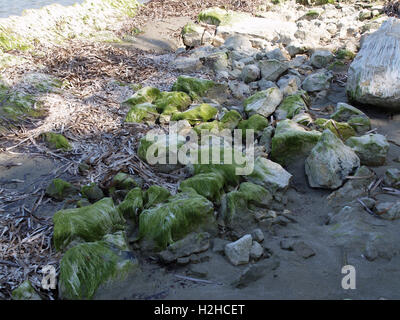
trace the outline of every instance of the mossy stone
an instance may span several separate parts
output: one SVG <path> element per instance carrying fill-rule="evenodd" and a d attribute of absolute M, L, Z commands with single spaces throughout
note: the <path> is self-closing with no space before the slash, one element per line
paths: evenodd
<path fill-rule="evenodd" d="M 49 146 L 50 148 L 55 149 L 60 149 L 64 151 L 69 151 L 72 147 L 67 139 L 61 134 L 51 132 L 47 132 L 42 134 L 43 137 L 46 142 Z"/>
<path fill-rule="evenodd" d="M 145 191 L 143 196 L 144 200 L 145 208 L 147 209 L 165 201 L 172 195 L 170 193 L 166 188 L 155 185 L 154 185 Z"/>
<path fill-rule="evenodd" d="M 188 188 L 192 188 L 199 194 L 203 196 L 212 201 L 219 202 L 220 197 L 225 183 L 222 173 L 216 172 L 205 173 L 201 173 L 196 175 L 181 182 L 180 181 L 179 190 L 183 191 Z"/>
<path fill-rule="evenodd" d="M 155 121 L 158 117 L 159 116 L 155 105 L 151 104 L 153 103 L 145 102 L 147 103 L 143 103 L 132 106 L 128 112 L 125 118 L 125 122 L 132 123 L 140 123 L 145 121 L 148 122 L 155 122 Z"/>
<path fill-rule="evenodd" d="M 147 86 L 139 90 L 131 97 L 125 101 L 124 102 L 124 103 L 129 104 L 133 106 L 138 104 L 142 104 L 148 102 L 148 103 L 152 103 L 156 101 L 161 95 L 160 90 L 156 88 Z"/>
<path fill-rule="evenodd" d="M 187 93 L 193 100 L 198 100 L 205 96 L 209 90 L 215 86 L 214 81 L 197 78 L 186 76 L 179 76 L 177 80 L 172 87 L 173 91 L 179 91 Z"/>
<path fill-rule="evenodd" d="M 331 131 L 338 137 L 344 141 L 353 136 L 356 136 L 356 132 L 348 123 L 342 122 L 336 122 L 335 120 L 329 119 L 317 118 L 314 123 L 323 130 L 328 129 Z"/>
<path fill-rule="evenodd" d="M 124 200 L 124 201 L 119 204 L 117 208 L 122 215 L 126 218 L 134 219 L 143 208 L 144 202 L 143 197 L 143 193 L 141 189 L 137 187 L 129 191 Z"/>
<path fill-rule="evenodd" d="M 276 110 L 275 113 L 278 119 L 278 120 L 285 119 L 291 119 L 302 111 L 307 110 L 307 106 L 303 99 L 302 94 L 293 94 L 295 95 L 290 95 L 284 98 L 280 105 L 279 106 Z"/>
<path fill-rule="evenodd" d="M 84 186 L 81 189 L 82 196 L 86 198 L 92 203 L 96 202 L 104 198 L 104 194 L 101 188 L 95 183 L 91 183 L 91 184 Z"/>
<path fill-rule="evenodd" d="M 220 120 L 220 128 L 223 129 L 228 129 L 232 130 L 236 128 L 242 118 L 241 114 L 235 110 L 230 110 L 223 115 Z"/>
<path fill-rule="evenodd" d="M 51 197 L 57 200 L 61 201 L 71 196 L 73 196 L 77 194 L 78 193 L 78 189 L 68 182 L 58 178 L 54 179 L 53 179 L 46 189 L 46 195 Z"/>
<path fill-rule="evenodd" d="M 186 110 L 192 102 L 190 96 L 184 92 L 172 91 L 174 92 L 162 92 L 160 97 L 155 101 L 156 109 L 157 107 L 158 112 L 162 113 L 166 115 L 171 115 L 177 112 L 181 112 Z"/>
<path fill-rule="evenodd" d="M 195 124 L 199 122 L 207 121 L 213 119 L 217 115 L 218 111 L 218 109 L 208 104 L 203 103 L 198 106 L 195 106 L 183 112 L 174 113 L 171 118 L 172 121 L 187 120 L 188 120 L 191 125 Z"/>
<path fill-rule="evenodd" d="M 16 289 L 12 291 L 12 299 L 15 300 L 42 300 L 42 299 L 38 293 L 36 292 L 31 283 L 29 280 L 26 280 L 20 284 Z"/>
<path fill-rule="evenodd" d="M 241 120 L 238 126 L 238 129 L 241 129 L 243 137 L 247 136 L 246 135 L 247 130 L 252 129 L 256 135 L 263 131 L 268 125 L 268 120 L 264 117 L 258 114 L 254 114 L 246 120 Z"/>

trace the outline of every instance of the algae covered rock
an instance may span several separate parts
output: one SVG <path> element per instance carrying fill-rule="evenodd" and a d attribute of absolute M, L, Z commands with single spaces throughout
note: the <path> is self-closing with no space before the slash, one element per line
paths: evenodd
<path fill-rule="evenodd" d="M 396 168 L 390 168 L 386 170 L 383 181 L 386 186 L 393 187 L 400 187 L 400 170 Z"/>
<path fill-rule="evenodd" d="M 100 241 L 78 244 L 67 251 L 62 258 L 60 262 L 59 291 L 61 299 L 92 299 L 96 292 L 99 288 L 115 282 L 124 280 L 127 276 L 136 272 L 139 270 L 138 262 L 128 250 L 124 233 L 120 232 L 111 235 L 107 235 Z"/>
<path fill-rule="evenodd" d="M 276 111 L 275 110 L 281 102 L 283 98 L 282 92 L 277 88 L 273 87 L 257 93 L 248 98 L 244 102 L 244 108 L 247 113 L 251 115 L 257 113 L 265 117 L 269 116 Z"/>
<path fill-rule="evenodd" d="M 383 135 L 377 134 L 369 134 L 364 136 L 356 137 L 352 137 L 345 141 L 346 145 L 352 148 L 360 159 L 361 164 L 365 165 L 374 166 L 379 166 L 384 164 L 386 159 L 389 148 L 389 144 L 387 140 Z"/>
<path fill-rule="evenodd" d="M 222 25 L 228 25 L 234 22 L 238 22 L 245 17 L 249 16 L 244 13 L 228 10 L 222 9 L 218 7 L 212 7 L 206 9 L 199 13 L 198 18 L 199 21 L 205 23 L 217 26 Z"/>
<path fill-rule="evenodd" d="M 197 228 L 213 219 L 213 214 L 214 210 L 212 202 L 211 202 L 193 190 L 187 190 L 169 198 L 167 202 L 143 211 L 139 218 L 139 232 L 140 238 L 146 241 L 152 247 L 160 249 L 165 249 L 170 244 L 180 239 Z"/>
<path fill-rule="evenodd" d="M 95 183 L 91 183 L 91 184 L 84 186 L 81 189 L 82 196 L 86 198 L 91 202 L 93 203 L 102 199 L 103 197 L 104 199 L 104 194 L 101 188 Z"/>
<path fill-rule="evenodd" d="M 175 91 L 171 92 L 162 92 L 160 97 L 155 101 L 156 109 L 157 107 L 158 112 L 168 115 L 174 114 L 176 112 L 180 112 L 186 110 L 192 102 L 190 96 L 184 92 L 180 92 Z"/>
<path fill-rule="evenodd" d="M 357 169 L 360 165 L 360 160 L 353 150 L 347 146 L 336 136 L 330 130 L 326 129 L 323 133 L 319 141 L 312 150 L 305 163 L 305 170 L 309 183 L 311 187 L 333 189 L 340 187 L 349 175 Z"/>
<path fill-rule="evenodd" d="M 360 110 L 348 104 L 344 103 L 338 103 L 335 112 L 331 115 L 331 119 L 340 122 L 348 122 L 349 125 L 353 127 L 357 133 L 362 133 L 367 131 L 371 129 L 371 125 L 370 120 L 367 115 L 366 115 Z"/>
<path fill-rule="evenodd" d="M 356 135 L 356 131 L 354 130 L 352 126 L 345 122 L 336 122 L 335 120 L 329 119 L 317 118 L 314 123 L 320 128 L 324 130 L 328 129 L 335 134 L 338 138 L 342 139 L 342 141 L 346 141 L 347 139 Z"/>
<path fill-rule="evenodd" d="M 284 120 L 277 123 L 275 134 L 272 139 L 271 154 L 271 158 L 281 164 L 287 164 L 301 157 L 307 156 L 311 150 L 317 143 L 321 135 L 321 133 L 317 131 L 308 131 L 298 124 L 291 120 Z"/>
<path fill-rule="evenodd" d="M 179 190 L 183 191 L 188 188 L 194 189 L 198 194 L 203 196 L 212 201 L 219 201 L 225 182 L 222 174 L 218 172 L 212 172 L 208 173 L 201 173 L 196 175 L 181 182 L 179 186 Z"/>
<path fill-rule="evenodd" d="M 167 200 L 171 195 L 169 191 L 166 188 L 155 185 L 154 185 L 145 191 L 143 197 L 145 206 L 144 206 L 146 209 L 154 206 Z"/>
<path fill-rule="evenodd" d="M 258 157 L 255 161 L 253 173 L 245 177 L 247 181 L 251 182 L 258 185 L 262 186 L 274 195 L 276 192 L 285 191 L 289 186 L 292 175 L 285 170 L 282 166 L 266 158 Z"/>
<path fill-rule="evenodd" d="M 187 110 L 188 111 L 174 113 L 171 118 L 172 121 L 184 120 L 188 120 L 190 124 L 195 124 L 196 122 L 203 121 L 207 121 L 213 119 L 214 119 L 218 112 L 218 109 L 208 104 L 204 103 L 198 106 L 195 106 Z"/>
<path fill-rule="evenodd" d="M 53 179 L 46 189 L 46 195 L 60 201 L 63 200 L 68 197 L 73 196 L 77 194 L 79 190 L 71 184 L 68 182 L 58 178 L 54 179 Z"/>
<path fill-rule="evenodd" d="M 210 36 L 208 32 L 204 30 L 206 29 L 205 28 L 199 25 L 192 22 L 188 22 L 183 28 L 181 33 L 183 41 L 184 44 L 189 47 L 194 47 L 202 45 Z M 203 36 L 206 35 L 206 37 Z"/>
<path fill-rule="evenodd" d="M 307 110 L 307 106 L 303 98 L 301 93 L 298 94 L 290 95 L 284 98 L 283 100 L 277 109 L 276 108 L 275 114 L 278 120 L 289 119 L 291 119 L 298 114 L 303 111 Z"/>
<path fill-rule="evenodd" d="M 148 103 L 152 103 L 159 98 L 161 94 L 159 89 L 152 87 L 147 86 L 139 90 L 131 97 L 124 102 L 124 103 L 129 104 L 133 106 L 139 104 Z"/>
<path fill-rule="evenodd" d="M 123 172 L 119 172 L 119 173 L 115 175 L 112 181 L 111 186 L 119 190 L 130 190 L 136 187 L 141 186 L 140 183 L 131 176 L 128 174 Z"/>
<path fill-rule="evenodd" d="M 152 104 L 148 102 L 144 103 L 143 103 L 132 106 L 130 110 L 128 112 L 125 118 L 125 122 L 132 123 L 151 122 L 155 122 L 155 121 L 159 115 L 158 114 L 156 107 Z"/>
<path fill-rule="evenodd" d="M 15 300 L 42 300 L 42 299 L 38 293 L 36 292 L 31 283 L 29 280 L 26 280 L 20 284 L 19 287 L 12 291 L 12 299 Z"/>
<path fill-rule="evenodd" d="M 61 134 L 54 133 L 52 132 L 47 132 L 42 134 L 43 138 L 50 148 L 55 149 L 60 149 L 64 151 L 69 151 L 72 147 L 67 139 Z"/>
<path fill-rule="evenodd" d="M 132 219 L 136 217 L 138 214 L 143 208 L 144 202 L 143 197 L 143 193 L 141 189 L 137 187 L 129 191 L 126 196 L 124 200 L 119 204 L 117 208 L 120 213 L 121 213 L 123 217 Z"/>
<path fill-rule="evenodd" d="M 204 79 L 197 78 L 186 76 L 179 76 L 177 80 L 172 87 L 173 91 L 181 91 L 186 93 L 190 96 L 192 100 L 197 101 L 202 101 L 202 98 L 206 98 L 213 99 L 219 102 L 224 101 L 227 95 L 227 89 L 226 85 L 217 83 L 213 81 Z"/>
<path fill-rule="evenodd" d="M 79 242 L 84 241 L 96 241 L 101 239 L 105 234 L 115 232 L 124 229 L 125 221 L 121 215 L 115 207 L 111 198 L 103 198 L 103 199 L 91 205 L 80 208 L 67 209 L 56 212 L 53 217 L 54 229 L 53 240 L 56 251 L 64 250 L 71 242 L 75 241 Z"/>
<path fill-rule="evenodd" d="M 239 126 L 238 124 L 238 129 L 241 129 L 243 137 L 247 136 L 246 135 L 247 130 L 250 129 L 254 130 L 254 134 L 258 134 L 268 126 L 268 121 L 265 117 L 258 114 L 255 114 L 248 118 L 250 119 L 240 121 Z"/>
<path fill-rule="evenodd" d="M 220 129 L 228 129 L 232 130 L 236 128 L 242 118 L 242 116 L 235 110 L 230 110 L 223 115 L 220 120 L 220 126 L 219 124 Z"/>

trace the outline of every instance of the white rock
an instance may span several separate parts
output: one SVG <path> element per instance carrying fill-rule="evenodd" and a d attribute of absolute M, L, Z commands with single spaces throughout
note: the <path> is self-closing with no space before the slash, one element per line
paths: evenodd
<path fill-rule="evenodd" d="M 389 18 L 378 30 L 365 38 L 360 51 L 350 66 L 349 70 L 346 90 L 348 95 L 351 100 L 370 105 L 378 106 L 384 108 L 394 108 L 400 111 L 400 20 L 393 18 Z"/>
<path fill-rule="evenodd" d="M 249 261 L 250 256 L 250 252 L 252 245 L 252 238 L 250 234 L 244 236 L 236 241 L 225 245 L 225 254 L 231 263 L 236 266 L 238 265 L 247 264 Z"/>
<path fill-rule="evenodd" d="M 253 241 L 250 252 L 250 258 L 253 259 L 257 260 L 257 259 L 261 258 L 264 252 L 264 251 L 263 247 L 258 243 L 259 242 Z"/>

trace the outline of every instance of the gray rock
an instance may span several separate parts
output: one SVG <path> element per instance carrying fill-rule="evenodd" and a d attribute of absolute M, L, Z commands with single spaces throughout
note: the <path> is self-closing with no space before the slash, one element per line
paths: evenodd
<path fill-rule="evenodd" d="M 238 279 L 232 285 L 238 288 L 243 288 L 247 286 L 251 283 L 256 281 L 260 279 L 269 273 L 275 270 L 280 266 L 280 262 L 278 258 L 274 257 L 269 259 L 265 259 L 261 261 L 251 265 L 245 269 Z"/>
<path fill-rule="evenodd" d="M 293 240 L 285 239 L 284 239 L 280 241 L 280 248 L 283 250 L 291 251 L 293 250 L 293 246 L 294 242 Z"/>
<path fill-rule="evenodd" d="M 282 92 L 284 97 L 294 94 L 298 92 L 301 85 L 301 81 L 299 77 L 293 75 L 289 75 L 287 76 L 281 77 L 277 83 L 279 87 Z"/>
<path fill-rule="evenodd" d="M 333 54 L 330 51 L 326 50 L 316 50 L 312 55 L 310 59 L 311 64 L 315 67 L 318 68 L 324 68 L 329 65 L 328 64 L 332 62 L 334 58 Z"/>
<path fill-rule="evenodd" d="M 265 151 L 266 153 L 270 153 L 271 149 L 271 145 L 272 137 L 274 133 L 275 129 L 273 126 L 268 126 L 268 127 L 264 129 L 259 140 L 259 144 L 265 147 Z"/>
<path fill-rule="evenodd" d="M 225 246 L 225 254 L 231 263 L 236 266 L 238 265 L 245 264 L 249 262 L 250 255 L 250 251 L 252 246 L 252 238 L 250 234 L 246 235 L 234 242 L 230 243 Z"/>
<path fill-rule="evenodd" d="M 360 160 L 353 150 L 345 145 L 343 143 L 339 138 L 328 129 L 325 129 L 320 139 L 307 158 L 305 162 L 305 170 L 309 183 L 311 187 L 333 189 L 340 187 L 348 176 L 360 166 Z"/>
<path fill-rule="evenodd" d="M 298 242 L 295 242 L 292 247 L 293 247 L 294 252 L 301 257 L 305 259 L 307 259 L 315 255 L 315 253 L 313 249 L 308 245 L 302 241 Z"/>
<path fill-rule="evenodd" d="M 282 92 L 277 88 L 269 88 L 269 89 L 262 91 L 256 93 L 248 98 L 244 102 L 244 109 L 249 115 L 258 114 L 263 115 L 261 116 L 267 117 L 271 115 L 275 111 L 277 107 L 281 102 L 283 98 Z"/>
<path fill-rule="evenodd" d="M 222 239 L 218 238 L 214 238 L 212 242 L 212 251 L 216 253 L 223 254 L 225 249 L 225 246 L 229 243 L 231 243 L 227 240 Z"/>
<path fill-rule="evenodd" d="M 201 62 L 198 58 L 188 57 L 180 57 L 176 59 L 175 59 L 171 66 L 177 70 L 183 72 L 192 72 L 200 70 L 203 66 Z"/>
<path fill-rule="evenodd" d="M 260 70 L 257 65 L 251 64 L 247 65 L 242 69 L 241 77 L 242 79 L 245 83 L 249 83 L 258 80 L 260 77 Z"/>
<path fill-rule="evenodd" d="M 400 170 L 396 168 L 390 168 L 386 170 L 383 181 L 386 186 L 392 187 L 396 187 L 396 188 L 400 187 Z"/>
<path fill-rule="evenodd" d="M 252 49 L 252 45 L 250 41 L 247 37 L 240 35 L 236 35 L 226 39 L 224 44 L 223 46 L 230 50 L 239 51 L 253 50 Z"/>
<path fill-rule="evenodd" d="M 376 211 L 379 216 L 383 219 L 388 220 L 392 220 L 399 219 L 400 217 L 400 201 L 395 201 L 397 202 L 386 202 L 380 203 L 376 205 Z"/>
<path fill-rule="evenodd" d="M 261 75 L 263 79 L 271 81 L 276 81 L 281 75 L 287 71 L 289 67 L 288 63 L 273 59 L 269 59 L 271 60 L 263 60 L 259 61 L 259 66 L 261 70 Z"/>
<path fill-rule="evenodd" d="M 275 82 L 270 81 L 263 79 L 262 79 L 258 81 L 258 85 L 260 89 L 261 90 L 263 91 L 270 88 L 278 88 L 276 84 L 275 83 Z"/>
<path fill-rule="evenodd" d="M 254 260 L 257 260 L 261 258 L 263 254 L 264 250 L 263 248 L 258 242 L 254 241 L 253 241 L 250 252 L 250 258 Z"/>
<path fill-rule="evenodd" d="M 273 59 L 281 61 L 286 61 L 290 60 L 290 56 L 286 50 L 283 50 L 279 48 L 277 48 L 273 50 L 266 53 L 266 55 L 268 59 Z"/>
<path fill-rule="evenodd" d="M 349 99 L 365 104 L 388 108 L 400 109 L 400 80 L 400 68 L 398 68 L 400 61 L 400 52 L 398 48 L 400 45 L 400 21 L 393 17 L 386 20 L 377 31 L 366 37 L 363 41 L 360 50 L 355 58 L 349 68 L 346 89 Z"/>
<path fill-rule="evenodd" d="M 292 68 L 297 68 L 304 64 L 307 59 L 307 55 L 296 55 L 289 63 L 289 67 Z"/>
<path fill-rule="evenodd" d="M 355 129 L 357 133 L 361 134 L 370 130 L 371 126 L 370 120 L 367 115 L 366 115 L 360 110 L 348 104 L 339 102 L 337 103 L 335 112 L 331 116 L 332 119 L 339 122 L 347 122 Z"/>
<path fill-rule="evenodd" d="M 321 72 L 314 73 L 310 75 L 305 78 L 302 84 L 302 87 L 305 91 L 310 92 L 314 92 L 329 89 L 330 85 L 330 81 L 331 81 L 333 77 L 331 73 L 329 72 L 325 72 L 321 71 Z"/>
<path fill-rule="evenodd" d="M 252 239 L 255 241 L 259 242 L 263 242 L 264 240 L 264 234 L 261 229 L 257 228 L 258 229 L 254 229 L 251 235 L 252 235 Z"/>
<path fill-rule="evenodd" d="M 208 274 L 208 266 L 204 264 L 195 264 L 190 266 L 186 273 L 188 274 L 186 275 L 192 276 L 198 278 L 207 278 Z"/>
<path fill-rule="evenodd" d="M 234 80 L 233 81 L 229 81 L 228 84 L 229 87 L 232 92 L 233 97 L 237 99 L 242 99 L 249 95 L 250 95 L 250 87 L 246 84 L 240 81 Z"/>
<path fill-rule="evenodd" d="M 389 144 L 384 136 L 379 134 L 369 134 L 359 137 L 351 137 L 346 140 L 346 144 L 355 152 L 360 159 L 360 163 L 364 165 L 375 166 L 380 166 L 384 164 L 386 160 L 387 155 L 389 148 Z"/>

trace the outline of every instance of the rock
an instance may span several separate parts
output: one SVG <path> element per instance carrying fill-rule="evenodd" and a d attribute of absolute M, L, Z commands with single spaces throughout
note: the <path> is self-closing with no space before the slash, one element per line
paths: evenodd
<path fill-rule="evenodd" d="M 188 57 L 182 56 L 184 57 L 178 57 L 173 61 L 172 66 L 175 69 L 180 72 L 187 73 L 195 72 L 200 70 L 203 66 L 202 62 L 198 58 L 194 57 Z"/>
<path fill-rule="evenodd" d="M 259 242 L 253 241 L 250 252 L 250 258 L 254 260 L 257 260 L 261 258 L 264 252 L 264 251 L 263 247 L 258 243 Z"/>
<path fill-rule="evenodd" d="M 254 229 L 251 234 L 252 235 L 252 239 L 255 241 L 259 242 L 263 242 L 264 240 L 264 234 L 261 229 Z"/>
<path fill-rule="evenodd" d="M 358 133 L 363 133 L 369 131 L 371 127 L 370 119 L 363 112 L 356 108 L 348 104 L 344 103 L 337 103 L 335 112 L 331 115 L 331 119 L 341 122 L 348 122 L 353 128 Z"/>
<path fill-rule="evenodd" d="M 266 80 L 269 81 L 276 81 L 283 73 L 287 71 L 289 67 L 287 63 L 278 60 L 272 59 L 268 59 L 270 60 L 262 60 L 259 62 L 259 66 L 261 71 L 261 77 Z"/>
<path fill-rule="evenodd" d="M 228 84 L 234 98 L 239 99 L 243 99 L 249 95 L 251 94 L 250 88 L 247 84 L 243 83 L 244 82 L 233 80 L 235 81 L 229 81 L 229 83 Z"/>
<path fill-rule="evenodd" d="M 139 90 L 131 97 L 125 101 L 124 102 L 125 104 L 129 104 L 133 106 L 138 104 L 149 103 L 153 103 L 156 99 L 160 97 L 160 90 L 156 88 L 147 86 Z"/>
<path fill-rule="evenodd" d="M 304 126 L 310 126 L 314 121 L 310 114 L 306 112 L 300 112 L 300 113 L 296 115 L 292 118 L 292 122 L 293 121 Z"/>
<path fill-rule="evenodd" d="M 289 173 L 280 165 L 267 159 L 260 157 L 258 157 L 255 161 L 253 173 L 245 177 L 248 181 L 261 186 L 268 190 L 273 194 L 277 192 L 286 191 L 289 185 L 292 175 Z"/>
<path fill-rule="evenodd" d="M 92 203 L 96 202 L 104 198 L 104 194 L 102 190 L 98 187 L 96 183 L 91 183 L 91 184 L 84 186 L 81 189 L 82 196 L 86 198 Z"/>
<path fill-rule="evenodd" d="M 239 112 L 238 112 L 235 110 L 230 110 L 223 114 L 223 115 L 220 120 L 220 128 L 232 130 L 236 128 L 240 122 L 242 118 L 242 117 Z"/>
<path fill-rule="evenodd" d="M 224 43 L 224 47 L 230 50 L 237 51 L 248 51 L 253 49 L 252 44 L 248 38 L 248 37 L 243 36 L 239 35 L 235 35 L 226 39 Z"/>
<path fill-rule="evenodd" d="M 42 300 L 42 299 L 38 293 L 36 292 L 31 283 L 29 280 L 25 280 L 25 281 L 21 283 L 18 287 L 12 291 L 12 299 L 15 300 Z"/>
<path fill-rule="evenodd" d="M 46 189 L 46 195 L 51 197 L 59 201 L 61 201 L 68 197 L 73 196 L 78 194 L 79 190 L 71 184 L 70 183 L 58 178 L 54 179 L 53 179 Z"/>
<path fill-rule="evenodd" d="M 332 78 L 333 77 L 331 73 L 327 72 L 318 72 L 316 73 L 310 74 L 310 75 L 306 77 L 302 83 L 302 87 L 305 91 L 309 92 L 313 92 L 325 90 L 329 89 L 330 85 L 330 82 Z"/>
<path fill-rule="evenodd" d="M 333 207 L 343 207 L 343 205 L 355 200 L 360 197 L 364 196 L 368 194 L 368 187 L 375 179 L 375 174 L 369 169 L 365 166 L 361 166 L 354 174 L 355 179 L 350 179 L 339 189 L 333 192 L 327 197 L 328 203 L 330 205 Z"/>
<path fill-rule="evenodd" d="M 398 65 L 400 58 L 400 52 L 396 49 L 400 44 L 399 29 L 400 31 L 400 21 L 393 17 L 385 21 L 378 30 L 365 38 L 359 52 L 349 68 L 346 90 L 349 99 L 361 103 L 386 108 L 393 108 L 398 110 L 400 107 L 400 98 L 398 94 L 400 90 L 400 77 Z"/>
<path fill-rule="evenodd" d="M 143 209 L 144 203 L 143 197 L 143 193 L 141 189 L 137 187 L 129 191 L 122 202 L 118 205 L 117 209 L 121 213 L 123 217 L 128 218 L 134 219 L 138 216 L 139 212 Z"/>
<path fill-rule="evenodd" d="M 130 175 L 123 172 L 119 172 L 119 173 L 115 175 L 111 183 L 111 188 L 114 188 L 118 190 L 130 190 L 136 187 L 140 187 L 142 186 L 142 182 L 136 178 Z"/>
<path fill-rule="evenodd" d="M 362 165 L 375 166 L 379 166 L 384 164 L 386 160 L 387 155 L 389 148 L 389 144 L 384 136 L 379 134 L 370 134 L 359 137 L 352 137 L 346 140 L 346 145 L 352 148 L 359 158 Z"/>
<path fill-rule="evenodd" d="M 62 299 L 70 299 L 74 300 L 81 299 L 92 299 L 99 287 L 111 284 L 126 279 L 129 275 L 138 271 L 139 267 L 137 259 L 131 253 L 126 243 L 125 235 L 122 232 L 108 235 L 100 241 L 79 244 L 73 247 L 66 252 L 60 261 L 59 294 Z"/>
<path fill-rule="evenodd" d="M 224 71 L 228 69 L 229 63 L 228 57 L 225 51 L 218 51 L 208 55 L 205 57 L 201 57 L 200 60 L 203 64 L 205 66 L 211 69 L 215 72 L 217 73 L 220 71 Z"/>
<path fill-rule="evenodd" d="M 193 190 L 185 190 L 185 192 L 179 193 L 171 197 L 164 203 L 152 208 L 143 210 L 139 218 L 139 235 L 142 240 L 146 241 L 149 247 L 164 249 L 170 244 L 178 240 L 195 229 L 213 220 L 213 204 L 205 198 L 199 195 Z"/>
<path fill-rule="evenodd" d="M 238 266 L 236 265 L 246 264 L 249 262 L 251 246 L 252 246 L 252 239 L 251 235 L 246 235 L 234 242 L 230 243 L 225 246 L 225 254 L 226 256 L 233 265 Z"/>
<path fill-rule="evenodd" d="M 59 149 L 64 151 L 68 151 L 72 149 L 72 147 L 68 140 L 61 134 L 59 134 L 51 132 L 47 132 L 42 134 L 42 136 L 49 147 L 53 149 Z"/>
<path fill-rule="evenodd" d="M 282 250 L 293 251 L 293 249 L 294 241 L 292 240 L 286 239 L 284 239 L 280 241 L 280 247 Z"/>
<path fill-rule="evenodd" d="M 267 58 L 270 59 L 282 61 L 288 61 L 290 60 L 290 56 L 286 50 L 278 48 L 275 49 L 270 51 L 266 53 Z"/>
<path fill-rule="evenodd" d="M 263 91 L 268 89 L 271 88 L 278 88 L 276 84 L 275 83 L 275 82 L 270 81 L 263 79 L 262 79 L 258 81 L 258 85 L 260 89 L 261 90 Z"/>
<path fill-rule="evenodd" d="M 210 234 L 206 232 L 202 232 L 198 233 L 192 233 L 188 235 L 182 239 L 175 242 L 169 245 L 166 250 L 159 253 L 159 256 L 164 263 L 171 263 L 176 261 L 180 258 L 184 257 L 188 257 L 194 254 L 200 253 L 205 251 L 209 249 L 210 245 Z"/>
<path fill-rule="evenodd" d="M 195 264 L 190 266 L 187 272 L 187 275 L 202 279 L 207 278 L 208 274 L 208 269 L 207 265 L 206 265 Z"/>
<path fill-rule="evenodd" d="M 396 168 L 390 168 L 385 171 L 385 172 L 383 181 L 385 185 L 389 187 L 393 187 L 398 188 L 400 185 L 400 170 Z"/>
<path fill-rule="evenodd" d="M 328 64 L 332 62 L 334 58 L 333 54 L 330 51 L 326 50 L 315 50 L 310 59 L 311 64 L 315 67 L 318 68 L 324 68 L 328 66 Z"/>
<path fill-rule="evenodd" d="M 215 118 L 218 112 L 218 109 L 208 104 L 204 103 L 197 106 L 194 106 L 183 112 L 176 112 L 172 115 L 171 120 L 174 121 L 184 120 L 188 120 L 190 124 L 194 124 L 200 122 L 198 121 L 203 121 L 205 122 Z"/>
<path fill-rule="evenodd" d="M 157 109 L 157 112 L 168 115 L 171 115 L 177 112 L 181 112 L 186 110 L 190 105 L 192 101 L 188 94 L 181 92 L 171 91 L 173 92 L 161 92 L 160 96 L 154 103 Z"/>
<path fill-rule="evenodd" d="M 292 247 L 293 247 L 294 252 L 304 259 L 307 259 L 315 255 L 315 254 L 314 250 L 305 243 L 302 241 L 298 242 L 295 242 Z"/>
<path fill-rule="evenodd" d="M 194 189 L 198 194 L 203 196 L 212 201 L 219 202 L 223 188 L 225 183 L 224 178 L 222 174 L 218 172 L 211 172 L 209 173 L 201 173 L 180 182 L 179 186 L 179 190 L 183 191 L 188 188 Z"/>
<path fill-rule="evenodd" d="M 138 104 L 131 107 L 127 114 L 125 118 L 125 122 L 132 123 L 139 123 L 143 122 L 150 123 L 154 123 L 158 117 L 159 116 L 157 111 L 156 106 L 151 103 L 145 102 L 147 103 Z"/>
<path fill-rule="evenodd" d="M 277 88 L 270 88 L 259 92 L 246 99 L 244 102 L 244 108 L 247 113 L 251 115 L 257 113 L 265 117 L 269 116 L 274 112 L 276 108 L 281 102 L 283 98 L 281 91 Z"/>
<path fill-rule="evenodd" d="M 198 21 L 218 26 L 221 25 L 229 25 L 235 22 L 240 22 L 243 18 L 247 17 L 247 14 L 233 11 L 229 10 L 225 10 L 218 7 L 213 7 L 203 10 L 198 16 Z"/>
<path fill-rule="evenodd" d="M 329 119 L 317 118 L 314 122 L 316 126 L 323 130 L 328 129 L 343 141 L 345 141 L 351 137 L 355 136 L 356 135 L 356 131 L 349 124 L 345 122 L 336 122 L 335 120 Z"/>
<path fill-rule="evenodd" d="M 260 77 L 260 70 L 257 65 L 255 65 L 249 64 L 251 65 L 246 65 L 243 69 L 241 75 L 242 80 L 246 83 L 252 82 L 258 80 Z"/>
<path fill-rule="evenodd" d="M 266 153 L 270 153 L 271 149 L 271 145 L 272 137 L 274 133 L 275 129 L 273 126 L 268 126 L 268 127 L 264 129 L 259 140 L 259 144 L 265 147 L 265 151 Z"/>
<path fill-rule="evenodd" d="M 264 117 L 258 114 L 254 114 L 246 120 L 241 120 L 238 126 L 238 129 L 244 130 L 242 132 L 243 137 L 245 137 L 248 129 L 254 130 L 254 134 L 258 135 L 258 134 L 268 126 L 268 120 Z"/>
<path fill-rule="evenodd" d="M 239 279 L 234 282 L 233 285 L 238 288 L 243 288 L 247 286 L 251 283 L 257 281 L 270 272 L 276 270 L 280 265 L 280 261 L 275 257 L 271 257 L 273 258 L 263 260 L 254 264 L 253 264 L 246 268 L 240 276 Z"/>
<path fill-rule="evenodd" d="M 305 162 L 305 170 L 310 186 L 320 188 L 335 189 L 341 186 L 347 177 L 360 166 L 360 160 L 351 148 L 348 147 L 329 130 L 324 130 L 320 139 L 307 158 Z"/>
<path fill-rule="evenodd" d="M 300 158 L 305 158 L 320 139 L 321 133 L 314 130 L 308 131 L 301 126 L 291 120 L 281 120 L 277 125 L 273 139 L 272 137 L 271 158 L 275 161 L 283 165 L 297 160 Z"/>
<path fill-rule="evenodd" d="M 392 220 L 399 219 L 400 217 L 400 201 L 395 201 L 397 202 L 388 202 L 378 203 L 376 206 L 376 213 L 383 219 L 388 220 Z"/>
<path fill-rule="evenodd" d="M 208 80 L 186 76 L 179 76 L 177 80 L 172 87 L 173 91 L 181 91 L 186 93 L 195 101 L 202 101 L 202 98 L 206 98 L 216 100 L 219 104 L 225 101 L 228 94 L 227 85 L 218 83 Z"/>
<path fill-rule="evenodd" d="M 80 208 L 67 209 L 56 212 L 53 217 L 54 229 L 53 239 L 54 245 L 57 251 L 63 250 L 69 246 L 71 242 L 91 241 L 95 241 L 99 240 L 108 233 L 112 233 L 124 229 L 125 225 L 125 221 L 114 205 L 111 198 L 103 198 L 103 199 L 91 205 Z"/>
<path fill-rule="evenodd" d="M 282 92 L 284 97 L 296 94 L 299 90 L 301 83 L 301 79 L 296 76 L 292 75 L 288 75 L 280 78 L 277 84 Z"/>
<path fill-rule="evenodd" d="M 144 208 L 147 209 L 155 206 L 166 201 L 171 195 L 169 191 L 166 188 L 155 185 L 154 185 L 148 188 L 145 192 L 144 191 L 143 198 Z"/>
<path fill-rule="evenodd" d="M 199 25 L 192 22 L 189 22 L 183 27 L 182 32 L 182 36 L 183 42 L 186 46 L 191 47 L 195 47 L 200 46 L 206 43 L 211 42 L 212 36 L 209 32 Z"/>
<path fill-rule="evenodd" d="M 291 119 L 296 115 L 303 111 L 307 110 L 307 106 L 303 98 L 303 94 L 299 93 L 298 94 L 294 94 L 286 96 L 276 110 L 275 113 L 277 120 L 290 119 Z"/>

